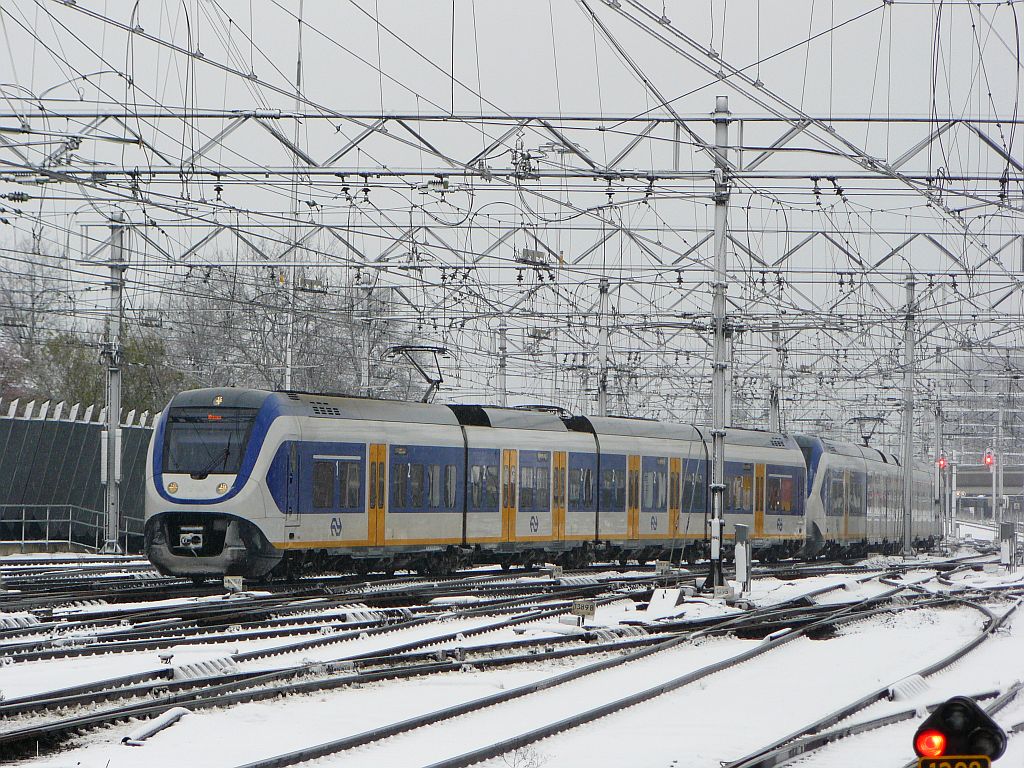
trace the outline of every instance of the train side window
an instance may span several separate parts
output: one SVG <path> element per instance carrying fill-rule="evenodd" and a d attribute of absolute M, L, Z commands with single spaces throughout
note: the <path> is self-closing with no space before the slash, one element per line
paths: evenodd
<path fill-rule="evenodd" d="M 534 473 L 535 471 L 533 467 L 520 467 L 519 492 L 519 508 L 525 510 L 532 509 L 534 505 Z"/>
<path fill-rule="evenodd" d="M 470 501 L 470 508 L 475 511 L 480 509 L 481 505 L 484 481 L 484 467 L 479 465 L 473 465 L 470 469 L 469 485 Z"/>
<path fill-rule="evenodd" d="M 840 475 L 831 477 L 829 492 L 829 513 L 833 516 L 843 516 L 845 507 L 845 487 L 844 478 Z"/>
<path fill-rule="evenodd" d="M 643 483 L 642 506 L 646 509 L 650 509 L 655 506 L 656 486 L 657 486 L 656 473 L 651 471 L 643 473 Z"/>
<path fill-rule="evenodd" d="M 313 509 L 331 509 L 334 505 L 334 498 L 335 462 L 325 461 L 313 461 Z"/>
<path fill-rule="evenodd" d="M 687 475 L 684 480 L 683 495 L 682 501 L 684 508 L 693 513 L 701 513 L 705 511 L 705 485 L 703 475 L 698 472 L 694 472 Z"/>
<path fill-rule="evenodd" d="M 483 500 L 487 510 L 496 510 L 499 504 L 499 467 L 496 465 L 488 465 L 483 467 L 484 475 Z"/>
<path fill-rule="evenodd" d="M 793 503 L 793 481 L 792 477 L 781 475 L 768 475 L 766 486 L 766 511 L 770 513 L 788 513 L 792 511 Z"/>
<path fill-rule="evenodd" d="M 547 466 L 540 466 L 535 468 L 535 486 L 534 505 L 536 510 L 542 512 L 547 512 L 550 508 L 551 497 L 550 488 L 550 468 Z"/>
<path fill-rule="evenodd" d="M 432 508 L 440 508 L 441 504 L 441 465 L 437 464 L 429 465 L 429 471 L 427 487 L 428 489 L 429 506 Z"/>
<path fill-rule="evenodd" d="M 593 471 L 589 468 L 582 469 L 582 501 L 585 506 L 592 506 L 594 499 L 594 490 Z"/>
<path fill-rule="evenodd" d="M 450 464 L 445 466 L 445 490 L 444 495 L 445 507 L 448 509 L 454 509 L 456 505 L 456 501 L 457 495 L 456 491 L 457 471 L 456 465 Z"/>
<path fill-rule="evenodd" d="M 568 498 L 570 503 L 574 505 L 578 504 L 581 500 L 583 479 L 583 469 L 574 468 L 569 470 L 568 491 Z"/>
<path fill-rule="evenodd" d="M 360 463 L 354 462 L 348 462 L 339 468 L 339 472 L 341 480 L 341 495 L 343 506 L 350 508 L 355 508 L 359 506 L 360 502 L 361 480 L 362 473 Z"/>
<path fill-rule="evenodd" d="M 425 476 L 424 465 L 420 464 L 409 464 L 409 484 L 411 496 L 411 506 L 415 509 L 421 509 L 424 505 Z"/>
<path fill-rule="evenodd" d="M 672 509 L 678 509 L 680 502 L 680 473 L 676 471 L 670 472 L 669 489 L 669 504 Z"/>
<path fill-rule="evenodd" d="M 602 472 L 601 487 L 601 507 L 607 510 L 613 509 L 615 502 L 614 470 L 606 469 Z"/>
<path fill-rule="evenodd" d="M 408 506 L 409 464 L 394 464 L 392 467 L 392 476 L 391 480 L 392 492 L 392 506 L 399 508 L 403 508 Z"/>

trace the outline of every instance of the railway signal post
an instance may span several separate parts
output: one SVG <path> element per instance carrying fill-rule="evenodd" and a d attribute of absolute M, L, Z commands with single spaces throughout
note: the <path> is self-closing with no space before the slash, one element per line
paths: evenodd
<path fill-rule="evenodd" d="M 939 768 L 950 765 L 987 766 L 1004 754 L 1007 744 L 1007 734 L 971 697 L 955 696 L 938 706 L 934 711 L 916 730 L 913 742 L 914 749 L 919 758 L 918 765 L 922 768 Z"/>
<path fill-rule="evenodd" d="M 712 481 L 710 485 L 712 514 L 710 522 L 711 560 L 705 588 L 713 590 L 724 583 L 722 568 L 722 548 L 724 521 L 725 482 L 724 471 L 724 439 L 727 420 L 726 379 L 729 374 L 726 356 L 727 331 L 726 322 L 726 243 L 729 190 L 728 131 L 729 121 L 728 96 L 718 96 L 714 114 L 715 134 L 714 249 L 713 324 L 714 330 L 712 396 L 713 423 L 712 428 L 713 451 L 712 464 Z"/>

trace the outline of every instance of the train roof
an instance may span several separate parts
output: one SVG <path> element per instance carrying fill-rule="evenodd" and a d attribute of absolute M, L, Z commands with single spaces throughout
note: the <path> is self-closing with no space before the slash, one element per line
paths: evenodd
<path fill-rule="evenodd" d="M 701 436 L 698 430 L 691 425 L 678 424 L 649 420 L 618 417 L 579 416 L 569 420 L 570 429 L 604 435 L 683 440 L 700 440 Z"/>
<path fill-rule="evenodd" d="M 446 406 L 463 426 L 477 426 L 508 429 L 566 432 L 567 428 L 560 417 L 554 413 L 547 411 L 460 404 L 451 404 Z"/>
<path fill-rule="evenodd" d="M 327 395 L 292 392 L 278 392 L 272 394 L 285 406 L 306 405 L 301 414 L 330 418 L 459 426 L 459 421 L 449 408 L 443 405 L 393 400 L 384 400 L 336 395 Z"/>
<path fill-rule="evenodd" d="M 762 430 L 728 427 L 726 431 L 725 442 L 731 445 L 741 445 L 770 448 L 788 448 L 797 449 L 798 445 L 795 439 L 789 435 Z"/>

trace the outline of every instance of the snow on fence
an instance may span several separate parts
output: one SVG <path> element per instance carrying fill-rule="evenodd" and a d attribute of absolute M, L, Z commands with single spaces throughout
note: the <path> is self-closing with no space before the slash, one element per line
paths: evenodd
<path fill-rule="evenodd" d="M 73 404 L 31 401 L 24 403 L 16 399 L 9 402 L 0 402 L 0 544 L 53 549 L 76 546 L 88 549 L 98 548 L 103 542 L 103 488 L 100 482 L 100 437 L 107 410 Z M 133 410 L 122 414 L 123 478 L 121 486 L 122 530 L 129 551 L 140 551 L 142 546 L 143 500 L 146 451 L 157 415 Z"/>

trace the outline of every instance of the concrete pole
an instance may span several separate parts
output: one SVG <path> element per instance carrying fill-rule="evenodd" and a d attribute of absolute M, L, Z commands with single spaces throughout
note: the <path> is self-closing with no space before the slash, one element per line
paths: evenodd
<path fill-rule="evenodd" d="M 607 278 L 601 277 L 599 284 L 599 348 L 598 352 L 599 360 L 598 393 L 598 415 L 602 417 L 607 416 L 608 363 L 609 351 L 608 311 L 609 295 L 609 283 Z"/>
<path fill-rule="evenodd" d="M 727 360 L 726 295 L 727 284 L 726 253 L 727 220 L 729 196 L 729 166 L 727 158 L 729 118 L 728 97 L 720 96 L 716 98 L 714 117 L 715 135 L 714 252 L 713 310 L 714 354 L 712 377 L 712 409 L 713 413 L 712 442 L 711 502 L 712 516 L 710 523 L 711 555 L 710 570 L 704 587 L 712 589 L 724 585 L 722 566 L 722 548 L 724 528 L 724 506 L 725 496 L 724 449 L 725 427 L 729 420 L 727 409 L 727 382 L 729 375 Z"/>
<path fill-rule="evenodd" d="M 120 422 L 121 400 L 121 331 L 123 312 L 123 288 L 124 272 L 127 267 L 124 250 L 124 217 L 119 213 L 111 219 L 111 245 L 109 295 L 109 312 L 102 358 L 106 365 L 106 395 L 107 417 L 102 439 L 102 481 L 105 487 L 105 532 L 103 552 L 117 554 L 124 552 L 120 543 L 120 489 L 122 464 L 121 459 L 122 434 Z"/>
<path fill-rule="evenodd" d="M 956 458 L 954 455 L 953 463 L 949 465 L 952 471 L 949 486 L 949 524 L 952 534 L 956 535 L 956 518 L 959 511 L 959 502 L 956 496 Z"/>
<path fill-rule="evenodd" d="M 363 376 L 364 380 L 365 390 L 364 395 L 369 398 L 373 396 L 371 380 L 372 374 L 373 317 L 372 310 L 372 288 L 368 287 L 366 297 L 365 343 L 364 372 Z"/>
<path fill-rule="evenodd" d="M 997 495 L 997 482 L 996 463 L 999 459 L 996 457 L 990 467 L 991 479 L 991 515 L 993 523 L 997 526 L 997 537 L 998 535 L 998 525 L 999 521 Z M 994 450 L 992 455 L 995 457 Z"/>
<path fill-rule="evenodd" d="M 906 306 L 904 352 L 904 398 L 903 421 L 903 505 L 904 531 L 903 554 L 907 558 L 912 554 L 913 534 L 913 455 L 914 369 L 914 353 L 915 339 L 914 318 L 915 284 L 914 278 L 911 274 L 906 280 Z"/>
<path fill-rule="evenodd" d="M 507 326 L 504 318 L 499 322 L 498 335 L 498 351 L 499 355 L 498 368 L 498 380 L 499 404 L 504 407 L 507 405 Z"/>
<path fill-rule="evenodd" d="M 1001 524 L 1004 518 L 1004 507 L 1003 500 L 1004 490 L 1003 477 L 1004 451 L 1003 438 L 1004 410 L 1001 406 L 998 412 L 997 432 L 997 436 L 995 448 L 995 458 L 994 467 L 996 471 L 997 481 L 997 492 L 996 499 L 998 506 L 998 523 Z"/>
<path fill-rule="evenodd" d="M 769 394 L 769 430 L 774 433 L 780 432 L 782 428 L 781 423 L 781 392 L 783 377 L 783 356 L 781 346 L 781 335 L 778 324 L 772 324 L 772 376 Z"/>
<path fill-rule="evenodd" d="M 945 516 L 943 506 L 944 497 L 942 488 L 944 469 L 939 466 L 939 462 L 943 448 L 943 417 L 941 406 L 937 405 L 935 409 L 934 438 L 934 477 L 933 498 L 934 506 L 941 524 L 940 527 L 943 534 L 945 533 Z"/>

